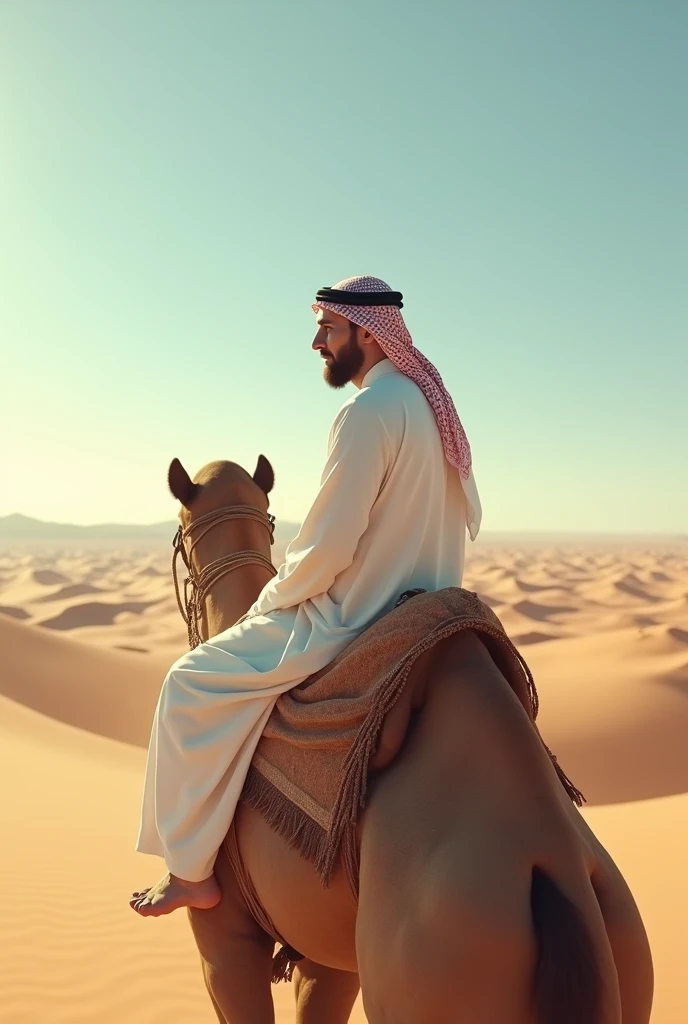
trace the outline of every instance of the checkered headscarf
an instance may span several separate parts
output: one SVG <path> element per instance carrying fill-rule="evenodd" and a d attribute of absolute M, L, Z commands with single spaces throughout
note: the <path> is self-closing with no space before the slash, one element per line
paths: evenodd
<path fill-rule="evenodd" d="M 470 506 L 471 523 L 469 527 L 472 538 L 477 534 L 480 516 L 480 506 L 471 471 L 471 449 L 452 399 L 445 387 L 437 369 L 414 345 L 400 311 L 402 305 L 400 293 L 394 291 L 382 280 L 369 276 L 356 276 L 344 280 L 330 289 L 322 289 L 312 307 L 316 311 L 322 308 L 330 309 L 369 331 L 374 337 L 385 354 L 397 368 L 413 380 L 420 387 L 433 410 L 441 437 L 446 458 L 459 471 Z M 362 305 L 351 305 L 324 298 L 329 291 L 359 293 L 362 297 Z M 390 305 L 370 305 L 363 296 L 371 293 L 390 293 Z"/>

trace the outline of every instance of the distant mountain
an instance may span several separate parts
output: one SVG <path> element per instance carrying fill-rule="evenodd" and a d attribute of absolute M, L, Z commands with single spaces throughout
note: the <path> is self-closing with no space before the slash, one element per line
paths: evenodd
<path fill-rule="evenodd" d="M 179 524 L 176 520 L 157 523 L 149 525 L 125 524 L 100 524 L 87 526 L 63 523 L 47 522 L 19 514 L 14 514 L 0 518 L 0 541 L 85 541 L 89 540 L 104 541 L 124 540 L 133 542 L 164 541 L 171 542 Z M 275 537 L 277 543 L 288 543 L 298 532 L 300 524 L 285 522 L 276 522 Z"/>
<path fill-rule="evenodd" d="M 43 521 L 19 514 L 15 514 L 0 518 L 0 540 L 44 540 L 125 539 L 143 539 L 172 537 L 178 525 L 171 521 L 146 526 L 123 524 L 102 524 L 87 526 Z"/>
<path fill-rule="evenodd" d="M 0 517 L 0 543 L 14 542 L 69 541 L 128 541 L 132 543 L 161 542 L 170 544 L 179 524 L 174 520 L 147 525 L 127 524 L 100 524 L 87 526 L 43 521 L 19 514 Z M 688 541 L 687 535 L 624 534 L 544 531 L 524 532 L 483 531 L 479 539 L 488 544 L 596 544 L 609 544 L 655 542 L 663 545 L 685 545 Z M 301 524 L 286 521 L 277 521 L 275 528 L 276 546 L 281 552 L 297 534 Z"/>

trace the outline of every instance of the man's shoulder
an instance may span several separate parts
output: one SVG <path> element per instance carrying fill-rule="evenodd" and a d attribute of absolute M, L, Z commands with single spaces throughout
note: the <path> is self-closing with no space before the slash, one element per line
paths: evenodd
<path fill-rule="evenodd" d="M 361 402 L 365 402 L 369 408 L 374 408 L 380 416 L 393 415 L 402 413 L 408 414 L 417 411 L 423 412 L 427 407 L 427 400 L 418 384 L 400 370 L 393 373 L 389 373 L 376 379 L 371 386 L 362 390 L 357 397 Z"/>
<path fill-rule="evenodd" d="M 395 381 L 399 378 L 409 379 L 400 373 L 394 373 L 378 379 L 371 384 L 355 391 L 346 400 L 339 409 L 340 415 L 350 411 L 362 415 L 384 407 L 394 400 L 394 396 L 400 394 L 404 386 L 403 382 L 396 383 L 386 383 Z"/>
<path fill-rule="evenodd" d="M 366 390 L 361 390 L 350 396 L 339 409 L 334 419 L 333 430 L 339 430 L 346 424 L 346 430 L 370 429 L 370 426 L 381 420 L 380 415 L 381 403 L 370 399 Z"/>
<path fill-rule="evenodd" d="M 401 394 L 412 393 L 420 390 L 418 385 L 405 373 L 398 369 L 391 372 L 387 373 L 375 379 L 367 390 L 372 392 Z"/>
<path fill-rule="evenodd" d="M 401 427 L 409 414 L 414 415 L 418 411 L 421 415 L 428 409 L 428 403 L 419 386 L 406 375 L 399 371 L 377 378 L 372 384 L 357 391 L 346 400 L 340 408 L 335 419 L 335 428 L 345 421 L 353 427 L 358 424 L 363 428 L 371 429 L 376 423 L 389 430 L 394 427 Z"/>

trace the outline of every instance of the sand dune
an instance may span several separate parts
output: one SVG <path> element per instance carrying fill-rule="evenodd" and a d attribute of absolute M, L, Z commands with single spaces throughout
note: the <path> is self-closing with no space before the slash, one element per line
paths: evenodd
<path fill-rule="evenodd" d="M 166 547 L 151 554 L 133 550 L 106 554 L 101 550 L 90 551 L 59 549 L 48 555 L 19 553 L 3 555 L 4 578 L 0 583 L 0 614 L 57 631 L 66 631 L 85 642 L 114 648 L 133 647 L 154 650 L 159 644 L 167 650 L 176 645 L 179 650 L 169 658 L 170 662 L 185 648 L 186 630 L 178 612 L 171 581 L 169 558 Z M 146 642 L 142 643 L 137 623 L 145 617 Z M 59 571 L 43 568 L 46 562 L 56 565 Z"/>
<path fill-rule="evenodd" d="M 552 591 L 564 595 L 574 590 L 574 586 L 564 587 L 560 581 L 554 581 L 542 583 L 528 582 L 517 578 L 515 582 L 518 589 L 527 594 L 543 594 L 546 592 L 548 597 L 552 599 Z"/>
<path fill-rule="evenodd" d="M 158 552 L 56 548 L 50 552 L 4 551 L 0 557 L 0 759 L 3 832 L 0 859 L 5 898 L 0 923 L 0 979 L 2 1024 L 116 1024 L 158 1024 L 169 1019 L 184 1024 L 210 1024 L 215 1018 L 202 985 L 196 952 L 183 914 L 147 923 L 132 915 L 126 901 L 131 887 L 158 877 L 161 862 L 133 853 L 150 722 L 161 682 L 169 665 L 187 646 L 186 629 L 176 608 L 166 546 Z M 653 1024 L 678 1024 L 688 1019 L 688 992 L 683 982 L 688 890 L 682 878 L 688 853 L 688 571 L 687 550 L 483 548 L 479 544 L 470 553 L 465 583 L 493 606 L 532 669 L 542 704 L 538 721 L 544 738 L 589 801 L 582 811 L 625 874 L 643 914 L 655 957 L 656 994 Z M 294 1022 L 290 988 L 274 988 L 278 1024 Z M 365 1020 L 359 1003 L 351 1020 L 358 1024 Z"/>
<path fill-rule="evenodd" d="M 147 746 L 152 717 L 160 686 L 170 662 L 164 657 L 149 657 L 144 661 L 134 654 L 72 642 L 62 636 L 25 624 L 0 619 L 0 649 L 4 652 L 0 690 L 2 695 L 57 720 L 101 736 L 140 746 Z"/>
<path fill-rule="evenodd" d="M 50 570 L 34 570 L 30 575 L 30 579 L 34 582 L 41 585 L 45 585 L 64 584 L 68 583 L 68 579 L 57 572 Z"/>
<path fill-rule="evenodd" d="M 539 643 L 548 642 L 559 638 L 558 634 L 535 631 L 513 634 L 511 634 L 511 639 L 517 647 L 521 647 Z"/>
<path fill-rule="evenodd" d="M 0 605 L 0 615 L 5 615 L 15 619 L 22 620 L 31 619 L 31 614 L 24 609 L 19 607 L 7 606 Z"/>
<path fill-rule="evenodd" d="M 63 610 L 60 614 L 48 619 L 41 620 L 39 624 L 44 627 L 61 630 L 69 630 L 85 626 L 100 625 L 108 625 L 114 623 L 118 617 L 126 613 L 139 615 L 157 602 L 122 601 L 117 603 L 91 602 L 73 605 Z"/>
<path fill-rule="evenodd" d="M 103 592 L 101 588 L 97 587 L 87 583 L 76 583 L 62 586 L 57 591 L 39 596 L 34 603 L 46 603 L 65 600 Z"/>
<path fill-rule="evenodd" d="M 685 746 L 688 733 L 688 647 L 667 626 L 657 626 L 641 631 L 635 629 L 562 640 L 529 648 L 524 654 L 535 679 L 542 706 L 538 722 L 545 739 L 591 804 L 615 803 L 688 792 L 688 759 Z"/>

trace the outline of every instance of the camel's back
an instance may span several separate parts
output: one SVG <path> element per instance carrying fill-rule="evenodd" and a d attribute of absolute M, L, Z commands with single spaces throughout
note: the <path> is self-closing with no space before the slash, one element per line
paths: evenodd
<path fill-rule="evenodd" d="M 583 915 L 609 979 L 614 974 L 609 945 L 611 941 L 625 1014 L 622 1024 L 647 1024 L 647 1011 L 626 1012 L 626 1005 L 646 1005 L 651 995 L 651 961 L 644 929 L 632 896 L 618 868 L 566 794 L 532 725 L 513 700 L 513 692 L 489 658 L 479 668 L 485 649 L 471 633 L 461 633 L 438 645 L 437 659 L 420 661 L 406 691 L 411 724 L 402 749 L 385 770 L 370 779 L 367 805 L 358 825 L 368 856 L 371 847 L 402 893 L 406 885 L 427 903 L 436 874 L 438 834 L 444 849 L 453 850 L 445 867 L 456 875 L 439 888 L 458 897 L 465 888 L 466 904 L 461 916 L 475 952 L 478 930 L 485 940 L 485 954 L 493 971 L 506 927 L 513 929 L 505 949 L 506 960 L 520 929 L 525 964 L 532 961 L 534 937 L 530 903 L 533 867 L 540 866 Z M 313 866 L 272 829 L 258 812 L 242 805 L 236 820 L 238 845 L 257 895 L 282 939 L 313 960 L 342 970 L 357 970 L 355 938 L 358 905 L 342 869 L 335 872 L 328 888 L 323 887 Z M 409 807 L 412 791 L 429 786 L 420 814 Z M 475 895 L 479 888 L 490 897 L 483 908 L 476 906 Z M 413 713 L 413 694 L 423 694 L 423 706 Z M 455 771 L 447 772 L 443 758 L 453 758 Z M 642 992 L 632 988 L 642 978 Z M 395 825 L 395 807 L 401 813 Z"/>
<path fill-rule="evenodd" d="M 513 693 L 504 679 L 504 693 L 492 694 L 490 714 L 501 717 L 511 758 L 531 761 L 521 774 L 518 798 L 525 812 L 514 825 L 512 779 L 499 783 L 500 764 L 490 766 L 489 772 L 476 771 L 475 736 L 484 728 L 482 696 L 476 701 L 465 679 L 459 680 L 456 695 L 460 704 L 451 715 L 437 713 L 442 700 L 442 661 L 455 647 L 459 660 L 464 658 L 469 637 L 461 633 L 427 651 L 416 662 L 381 731 L 378 753 L 385 754 L 383 760 L 373 758 L 366 807 L 360 814 L 357 829 L 359 848 L 369 820 L 379 818 L 381 805 L 402 801 L 412 778 L 422 779 L 437 753 L 445 744 L 455 762 L 453 789 L 445 801 L 438 790 L 434 805 L 456 833 L 489 847 L 508 850 L 510 865 L 521 862 L 523 878 L 533 863 L 546 859 L 560 868 L 574 849 L 577 863 L 596 863 L 585 836 L 576 832 L 577 815 L 557 778 L 543 780 L 543 774 L 552 768 L 543 747 L 544 760 L 539 761 L 539 741 L 526 715 L 509 722 Z M 355 934 L 357 901 L 342 867 L 337 867 L 328 886 L 324 887 L 312 863 L 275 831 L 258 811 L 242 802 L 235 820 L 238 849 L 257 897 L 280 938 L 309 958 L 339 969 L 356 970 Z M 406 833 L 388 836 L 390 845 L 404 848 L 410 843 L 423 847 L 425 840 L 418 822 L 406 818 Z M 536 786 L 529 789 L 524 779 L 536 775 Z M 497 799 L 486 799 L 485 781 Z M 538 799 L 551 787 L 551 800 Z M 401 795 L 388 797 L 399 789 Z"/>

